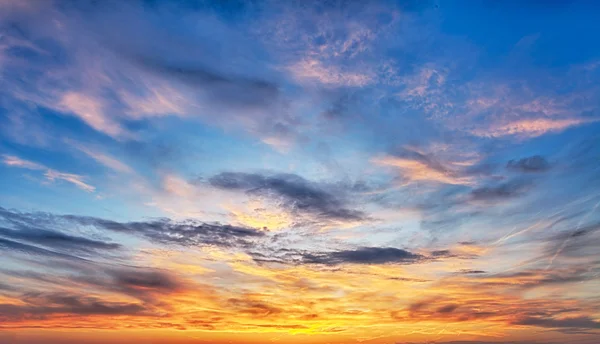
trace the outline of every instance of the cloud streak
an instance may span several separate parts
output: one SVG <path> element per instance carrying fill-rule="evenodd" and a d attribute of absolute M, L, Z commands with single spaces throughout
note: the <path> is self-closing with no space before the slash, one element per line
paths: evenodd
<path fill-rule="evenodd" d="M 94 192 L 97 188 L 85 182 L 85 178 L 82 176 L 77 174 L 61 172 L 44 166 L 38 163 L 22 159 L 18 157 L 10 155 L 3 155 L 3 163 L 8 166 L 31 170 L 44 171 L 44 176 L 48 181 L 52 182 L 56 180 L 62 180 L 70 183 L 87 192 Z"/>

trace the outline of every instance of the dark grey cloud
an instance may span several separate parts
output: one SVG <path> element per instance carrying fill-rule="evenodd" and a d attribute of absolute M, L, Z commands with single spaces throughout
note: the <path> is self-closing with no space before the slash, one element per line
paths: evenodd
<path fill-rule="evenodd" d="M 389 247 L 361 247 L 349 249 L 326 251 L 328 250 L 303 250 L 291 248 L 281 248 L 275 249 L 271 247 L 262 247 L 262 250 L 249 250 L 248 252 L 252 257 L 255 262 L 268 264 L 273 263 L 298 265 L 307 264 L 334 266 L 349 264 L 359 264 L 372 265 L 395 264 L 401 265 L 454 258 L 471 259 L 471 256 L 462 256 L 456 255 L 448 250 L 443 250 L 433 251 L 426 254 L 415 253 L 404 249 Z"/>
<path fill-rule="evenodd" d="M 438 313 L 451 313 L 455 311 L 459 306 L 460 305 L 454 304 L 450 304 L 438 308 L 436 311 Z"/>
<path fill-rule="evenodd" d="M 324 219 L 328 219 L 348 221 L 363 220 L 367 218 L 366 214 L 361 211 L 349 208 L 342 191 L 330 190 L 324 186 L 309 181 L 295 174 L 286 174 L 266 175 L 250 173 L 224 172 L 210 178 L 209 183 L 215 187 L 230 190 L 238 190 L 248 193 L 274 197 L 282 200 L 285 206 L 292 210 L 314 214 Z"/>
<path fill-rule="evenodd" d="M 24 293 L 21 298 L 23 305 L 5 304 L 0 304 L 0 321 L 10 322 L 32 318 L 38 319 L 57 314 L 86 315 L 135 315 L 139 316 L 148 315 L 152 315 L 152 311 L 148 309 L 142 304 L 134 303 L 112 302 L 107 302 L 96 297 L 65 293 Z"/>
<path fill-rule="evenodd" d="M 7 239 L 0 238 L 0 250 L 4 250 L 11 251 L 34 256 L 41 256 L 53 258 L 72 259 L 83 259 L 72 255 L 61 253 L 31 245 L 25 244 Z"/>
<path fill-rule="evenodd" d="M 459 271 L 459 273 L 464 274 L 483 274 L 487 273 L 486 271 L 482 270 L 481 270 L 463 269 Z"/>
<path fill-rule="evenodd" d="M 243 246 L 249 243 L 250 240 L 264 236 L 265 232 L 256 229 L 220 224 L 212 224 L 191 220 L 177 222 L 167 219 L 163 219 L 147 221 L 129 222 L 120 222 L 98 218 L 68 215 L 64 215 L 63 218 L 78 224 L 92 226 L 102 229 L 142 236 L 150 240 L 166 244 L 174 244 L 188 246 L 206 245 L 225 246 Z"/>
<path fill-rule="evenodd" d="M 81 270 L 77 276 L 71 276 L 67 278 L 73 283 L 83 285 L 93 290 L 102 290 L 127 295 L 140 300 L 147 304 L 153 304 L 157 303 L 161 296 L 171 294 L 188 288 L 188 284 L 177 276 L 174 272 L 165 270 L 142 267 L 118 266 L 99 266 L 94 269 L 87 268 Z"/>
<path fill-rule="evenodd" d="M 162 296 L 189 289 L 191 282 L 181 279 L 174 271 L 145 267 L 128 266 L 119 264 L 87 261 L 83 264 L 74 265 L 66 264 L 62 261 L 46 262 L 42 261 L 39 265 L 45 269 L 41 271 L 24 269 L 16 270 L 10 270 L 4 269 L 0 270 L 0 275 L 12 277 L 16 280 L 13 290 L 20 290 L 21 287 L 35 285 L 37 290 L 44 290 L 58 287 L 74 285 L 91 293 L 116 293 L 138 299 L 147 305 L 157 304 Z"/>
<path fill-rule="evenodd" d="M 84 253 L 97 250 L 116 250 L 122 248 L 119 244 L 90 239 L 78 236 L 74 236 L 56 231 L 39 228 L 31 228 L 23 227 L 19 229 L 11 229 L 0 227 L 0 237 L 3 237 L 26 242 L 64 251 L 79 253 Z"/>
<path fill-rule="evenodd" d="M 173 291 L 182 287 L 179 281 L 178 281 L 171 275 L 163 271 L 138 269 L 122 269 L 110 271 L 110 274 L 113 278 L 116 284 L 124 288 L 131 288 L 135 289 L 140 288 L 147 289 L 151 289 L 163 291 Z"/>
<path fill-rule="evenodd" d="M 526 172 L 542 172 L 547 170 L 551 167 L 548 161 L 544 157 L 537 155 L 517 160 L 510 160 L 507 164 L 507 168 L 517 171 Z"/>
<path fill-rule="evenodd" d="M 342 264 L 410 264 L 425 260 L 424 256 L 401 249 L 393 248 L 366 247 L 350 250 L 346 250 L 323 253 L 306 253 L 303 257 L 303 262 L 313 264 L 337 265 Z"/>
<path fill-rule="evenodd" d="M 58 215 L 41 212 L 33 212 L 29 213 L 10 210 L 0 207 L 0 223 L 4 222 L 16 230 L 0 228 L 0 236 L 9 236 L 16 239 L 33 242 L 63 251 L 89 249 L 115 250 L 119 248 L 118 244 L 104 242 L 63 233 L 53 228 L 68 228 L 72 226 L 91 226 L 101 230 L 124 233 L 141 236 L 149 240 L 165 244 L 174 244 L 187 246 L 204 245 L 227 246 L 240 246 L 249 245 L 250 241 L 264 236 L 265 232 L 257 229 L 214 223 L 206 223 L 194 220 L 178 221 L 173 221 L 169 219 L 160 219 L 144 221 L 122 222 L 93 217 L 70 215 Z M 27 245 L 0 238 L 0 244 L 23 250 L 27 249 Z M 38 253 L 45 252 L 40 247 Z M 32 253 L 37 250 L 29 248 Z"/>
<path fill-rule="evenodd" d="M 454 255 L 448 250 L 435 250 L 437 251 L 433 251 L 430 253 L 431 257 L 437 258 L 441 258 L 454 257 Z"/>

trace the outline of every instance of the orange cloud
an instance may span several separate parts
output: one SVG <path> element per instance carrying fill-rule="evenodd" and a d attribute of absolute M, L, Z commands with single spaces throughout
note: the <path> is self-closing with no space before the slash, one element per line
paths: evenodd
<path fill-rule="evenodd" d="M 564 119 L 537 118 L 539 119 L 522 119 L 509 122 L 508 123 L 495 125 L 488 129 L 479 129 L 471 131 L 474 135 L 481 136 L 506 136 L 510 135 L 530 137 L 534 137 L 542 135 L 549 132 L 560 132 L 570 127 L 584 124 L 590 122 L 590 120 L 578 119 L 576 118 Z"/>
<path fill-rule="evenodd" d="M 372 160 L 376 165 L 391 167 L 399 170 L 401 176 L 411 181 L 435 182 L 440 183 L 460 185 L 468 185 L 473 183 L 473 179 L 471 177 L 461 176 L 454 170 L 444 170 L 430 166 L 424 162 L 418 160 L 393 156 L 383 156 Z"/>

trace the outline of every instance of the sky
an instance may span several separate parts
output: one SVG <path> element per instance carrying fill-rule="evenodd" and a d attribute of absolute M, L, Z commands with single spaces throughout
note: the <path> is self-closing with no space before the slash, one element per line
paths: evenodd
<path fill-rule="evenodd" d="M 600 43 L 600 4 L 592 1 L 320 1 L 0 0 L 0 342 L 12 344 L 94 343 L 215 344 L 285 343 L 290 344 L 493 344 L 592 344 L 600 342 Z"/>

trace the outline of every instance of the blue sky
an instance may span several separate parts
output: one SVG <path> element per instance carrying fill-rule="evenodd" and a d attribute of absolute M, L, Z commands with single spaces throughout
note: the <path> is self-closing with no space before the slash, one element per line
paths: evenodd
<path fill-rule="evenodd" d="M 600 83 L 599 5 L 590 1 L 325 1 L 288 2 L 274 1 L 8 1 L 0 1 L 0 237 L 1 261 L 11 268 L 0 272 L 10 283 L 38 296 L 19 312 L 46 307 L 40 314 L 54 315 L 58 292 L 77 298 L 90 267 L 71 266 L 77 257 L 106 268 L 105 278 L 119 278 L 114 269 L 139 269 L 144 274 L 167 273 L 190 294 L 203 282 L 224 300 L 212 308 L 238 316 L 237 326 L 215 318 L 212 328 L 223 333 L 272 329 L 271 336 L 289 334 L 285 327 L 272 327 L 273 323 L 303 326 L 338 340 L 398 340 L 402 333 L 387 327 L 401 321 L 415 341 L 432 340 L 418 327 L 447 326 L 447 333 L 434 340 L 481 340 L 488 330 L 504 340 L 532 340 L 527 331 L 547 331 L 585 341 L 598 335 L 600 301 L 593 291 L 598 287 L 600 196 Z M 404 274 L 403 283 L 426 283 L 419 305 L 396 295 L 389 310 L 377 302 L 355 305 L 362 313 L 322 311 L 320 326 L 307 315 L 282 319 L 278 310 L 300 309 L 290 288 L 272 289 L 272 283 L 287 285 L 274 274 L 296 272 L 315 284 L 326 283 L 326 269 L 343 268 L 331 297 L 347 296 L 340 306 L 360 293 L 353 281 L 358 274 Z M 173 299 L 162 300 L 87 278 L 98 303 L 127 299 L 144 311 L 123 313 L 132 328 L 147 328 L 136 316 L 186 308 Z M 31 325 L 51 329 L 64 324 L 43 319 L 36 323 L 1 313 L 23 295 L 0 284 L 0 312 L 17 332 Z M 110 331 L 103 314 L 73 309 L 58 316 L 75 316 L 83 325 Z M 506 303 L 523 302 L 513 317 L 475 315 L 475 309 L 492 314 L 503 305 L 480 301 L 494 296 Z M 232 301 L 250 294 L 268 311 L 259 324 L 243 323 L 257 308 Z M 58 261 L 43 283 L 24 274 L 43 271 L 45 265 L 30 258 L 48 256 Z M 163 318 L 189 330 L 206 331 L 175 310 Z M 193 269 L 162 260 L 167 254 L 196 256 Z M 445 284 L 451 297 L 440 298 L 444 312 L 424 312 Z M 494 290 L 493 285 L 507 280 L 525 289 Z M 368 290 L 376 295 L 388 295 L 379 280 Z M 554 311 L 540 310 L 537 302 L 557 304 Z M 483 286 L 480 298 L 471 294 L 478 282 Z M 224 280 L 240 286 L 240 290 L 221 286 Z M 326 292 L 311 290 L 307 298 Z M 386 320 L 378 328 L 379 311 Z M 270 292 L 288 297 L 268 298 Z M 404 308 L 409 318 L 398 318 Z"/>

